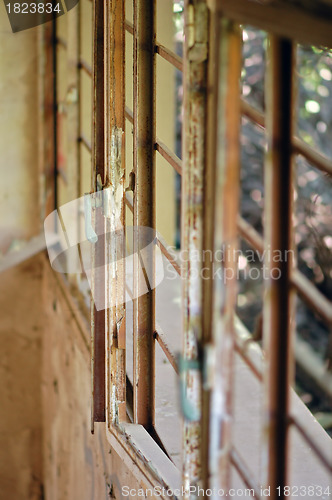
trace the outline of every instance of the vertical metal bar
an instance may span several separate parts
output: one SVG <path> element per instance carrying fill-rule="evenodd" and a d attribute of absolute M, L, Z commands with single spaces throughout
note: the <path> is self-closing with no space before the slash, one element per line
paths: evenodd
<path fill-rule="evenodd" d="M 287 485 L 288 431 L 288 417 L 290 390 L 291 358 L 291 320 L 290 276 L 292 264 L 290 249 L 292 249 L 292 171 L 291 145 L 292 123 L 292 74 L 294 53 L 292 43 L 288 40 L 272 36 L 269 41 L 266 98 L 268 147 L 265 170 L 265 244 L 266 252 L 265 265 L 269 272 L 269 278 L 265 283 L 265 295 L 263 320 L 264 336 L 264 344 L 267 362 L 265 377 L 265 397 L 266 425 L 265 432 L 267 457 L 263 460 L 267 465 L 267 483 L 271 488 L 271 499 L 284 498 L 283 487 Z M 277 486 L 281 488 L 281 492 L 276 491 Z"/>
<path fill-rule="evenodd" d="M 155 0 L 137 0 L 134 4 L 134 120 L 134 148 L 135 152 L 134 161 L 135 182 L 134 199 L 134 225 L 138 227 L 137 232 L 135 254 L 141 251 L 147 243 L 140 228 L 145 227 L 155 229 L 155 153 L 154 149 L 155 137 L 155 55 L 154 51 L 155 39 L 155 25 L 156 9 Z M 155 341 L 153 335 L 155 328 L 155 293 L 152 285 L 148 292 L 140 296 L 138 291 L 142 289 L 144 277 L 137 262 L 134 273 L 134 328 L 134 421 L 148 428 L 154 425 L 155 373 Z M 154 263 L 151 258 L 150 267 L 149 277 L 154 271 Z"/>
<path fill-rule="evenodd" d="M 189 360 L 198 360 L 202 363 L 202 352 L 203 322 L 202 318 L 203 302 L 203 276 L 202 272 L 203 264 L 201 257 L 204 244 L 203 237 L 204 207 L 204 179 L 206 155 L 206 132 L 207 82 L 208 32 L 208 15 L 206 2 L 201 0 L 188 0 L 185 4 L 185 35 L 184 58 L 184 89 L 183 160 L 181 218 L 182 222 L 181 235 L 181 248 L 187 259 L 182 264 L 182 276 L 186 277 L 183 282 L 182 297 L 183 346 L 183 358 Z M 183 420 L 183 483 L 187 492 L 191 486 L 197 485 L 202 486 L 201 439 L 201 426 L 199 421 Z M 193 410 L 197 415 L 201 407 L 201 375 L 199 371 L 189 370 L 185 373 L 185 397 L 191 404 Z M 189 498 L 189 492 L 183 498 Z"/>
<path fill-rule="evenodd" d="M 66 107 L 67 131 L 67 167 L 66 172 L 68 184 L 69 200 L 79 197 L 78 153 L 79 144 L 78 141 L 79 119 L 79 71 L 78 67 L 79 57 L 78 33 L 79 29 L 79 6 L 78 6 L 66 14 L 67 18 L 67 48 L 66 52 L 67 58 L 67 84 Z"/>
<path fill-rule="evenodd" d="M 106 22 L 105 37 L 105 147 L 106 158 L 104 186 L 109 192 L 109 213 L 105 214 L 106 231 L 107 237 L 105 243 L 107 269 L 106 284 L 106 299 L 109 304 L 106 315 L 106 344 L 107 348 L 106 383 L 107 396 L 106 405 L 106 413 L 108 426 L 126 420 L 126 377 L 125 354 L 126 341 L 125 336 L 125 268 L 123 259 L 125 246 L 124 232 L 125 224 L 125 136 L 124 132 L 125 124 L 125 0 L 111 0 L 105 4 L 105 18 Z M 119 231 L 119 236 L 115 236 L 115 231 Z"/>
<path fill-rule="evenodd" d="M 66 195 L 68 200 L 75 200 L 80 196 L 79 187 L 79 144 L 78 140 L 79 126 L 79 70 L 78 66 L 79 60 L 79 5 L 67 13 L 67 31 L 66 36 L 67 48 L 66 53 L 67 61 L 67 81 L 66 104 L 66 130 L 67 137 L 66 144 L 66 172 L 67 178 Z M 80 216 L 78 207 L 74 218 L 71 222 L 71 231 L 76 241 L 79 241 L 80 223 Z M 79 269 L 79 254 L 71 256 L 71 264 Z M 70 282 L 77 286 L 78 278 L 78 274 L 73 274 L 69 276 Z M 76 259 L 76 265 L 73 263 Z"/>
<path fill-rule="evenodd" d="M 218 85 L 219 29 L 219 16 L 214 12 L 210 12 L 209 19 L 209 48 L 208 71 L 207 77 L 208 81 L 207 103 L 206 142 L 207 140 L 205 183 L 204 194 L 204 223 L 203 227 L 204 249 L 208 250 L 210 255 L 214 255 L 215 206 L 216 164 L 217 135 Z M 206 491 L 210 486 L 211 469 L 210 458 L 210 452 L 211 416 L 210 412 L 212 388 L 206 379 L 203 384 L 202 391 L 202 415 L 201 420 L 202 438 L 201 455 L 203 486 Z M 213 276 L 214 258 L 204 259 L 205 275 L 205 279 L 203 283 L 203 333 L 204 349 L 209 348 L 213 343 L 212 325 L 213 317 Z"/>
<path fill-rule="evenodd" d="M 103 180 L 105 173 L 104 162 L 104 9 L 102 0 L 94 0 L 93 7 L 93 143 L 92 152 L 93 156 L 92 175 L 92 188 L 95 192 L 97 188 L 97 177 L 99 174 Z M 94 422 L 105 422 L 105 309 L 97 311 L 93 300 L 91 300 L 91 346 L 92 380 L 92 433 L 94 426 Z M 95 262 L 105 262 L 104 247 L 99 245 L 94 248 L 92 255 L 92 270 Z M 96 287 L 105 288 L 105 283 L 103 278 L 96 283 L 94 277 L 94 273 L 92 273 L 92 291 Z"/>
<path fill-rule="evenodd" d="M 215 163 L 216 172 L 215 191 L 215 218 L 214 251 L 223 254 L 223 259 L 215 259 L 214 280 L 213 316 L 212 321 L 213 355 L 211 359 L 213 370 L 210 376 L 212 387 L 210 402 L 210 430 L 209 471 L 211 486 L 228 490 L 230 486 L 231 442 L 231 431 L 233 396 L 234 321 L 237 289 L 237 218 L 239 206 L 240 172 L 240 79 L 242 63 L 241 32 L 238 25 L 220 16 L 220 12 L 215 12 L 215 44 L 217 100 L 216 148 Z"/>
<path fill-rule="evenodd" d="M 76 128 L 77 136 L 77 177 L 78 175 L 77 184 L 78 196 L 80 197 L 84 194 L 82 191 L 83 182 L 82 173 L 82 161 L 80 137 L 81 137 L 82 99 L 82 78 L 80 66 L 81 52 L 81 45 L 82 23 L 82 18 L 81 14 L 82 12 L 81 3 L 79 2 L 77 6 L 78 13 L 77 14 L 78 18 L 77 35 L 77 74 L 78 96 L 77 124 L 77 130 Z M 79 232 L 80 230 L 80 223 L 79 225 Z M 91 141 L 91 137 L 88 139 Z M 93 43 L 93 40 L 90 41 Z"/>
<path fill-rule="evenodd" d="M 54 101 L 56 94 L 55 90 L 56 86 L 55 67 L 54 61 L 55 57 L 54 34 L 54 26 L 52 22 L 46 23 L 40 27 L 39 68 L 39 78 L 40 112 L 41 132 L 39 135 L 40 170 L 43 174 L 44 182 L 41 182 L 40 197 L 40 204 L 42 208 L 41 217 L 42 222 L 46 216 L 53 211 L 56 205 L 56 150 L 55 152 L 56 136 L 55 132 L 56 126 L 56 107 Z"/>
<path fill-rule="evenodd" d="M 53 69 L 52 67 L 53 83 L 53 149 L 53 156 L 54 154 L 53 163 L 54 197 L 54 208 L 57 209 L 58 205 L 58 133 L 58 124 L 57 115 L 58 111 L 57 94 L 57 27 L 56 14 L 57 13 L 53 12 L 52 21 L 52 49 L 53 53 L 52 56 Z"/>

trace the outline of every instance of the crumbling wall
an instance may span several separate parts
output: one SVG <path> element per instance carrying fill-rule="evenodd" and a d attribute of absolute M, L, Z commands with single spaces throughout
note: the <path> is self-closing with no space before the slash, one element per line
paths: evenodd
<path fill-rule="evenodd" d="M 43 312 L 41 304 L 41 260 L 38 256 L 2 273 L 0 277 L 0 347 L 1 351 L 0 378 L 0 500 L 42 500 L 42 418 L 41 385 L 42 338 L 43 328 Z"/>
<path fill-rule="evenodd" d="M 39 197 L 38 152 L 38 82 L 37 59 L 37 36 L 38 30 L 36 28 L 16 33 L 12 33 L 10 25 L 3 2 L 0 2 L 0 110 L 1 114 L 0 127 L 0 149 L 1 153 L 0 168 L 1 189 L 0 194 L 0 251 L 5 252 L 14 238 L 27 239 L 40 232 L 39 221 Z"/>

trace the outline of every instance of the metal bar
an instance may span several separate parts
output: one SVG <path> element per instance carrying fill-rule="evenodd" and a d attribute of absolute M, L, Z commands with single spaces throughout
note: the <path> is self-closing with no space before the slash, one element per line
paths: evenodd
<path fill-rule="evenodd" d="M 241 345 L 240 344 L 238 338 L 236 338 L 235 343 L 235 350 L 241 357 L 258 380 L 262 382 L 263 381 L 263 377 L 262 373 L 258 370 L 245 351 L 245 348 Z"/>
<path fill-rule="evenodd" d="M 304 157 L 308 162 L 321 171 L 330 175 L 332 175 L 332 160 L 326 157 L 306 144 L 303 140 L 295 136 L 292 139 L 292 147 L 293 153 L 298 154 Z M 263 128 L 265 128 L 265 117 L 263 113 L 257 110 L 242 98 L 241 105 L 242 114 Z"/>
<path fill-rule="evenodd" d="M 134 210 L 133 202 L 132 198 L 131 193 L 126 192 L 128 193 L 126 193 L 125 202 L 127 206 L 133 214 Z"/>
<path fill-rule="evenodd" d="M 265 117 L 264 113 L 261 112 L 256 109 L 245 100 L 241 99 L 241 113 L 252 121 L 259 125 L 263 128 L 265 128 Z"/>
<path fill-rule="evenodd" d="M 78 64 L 78 68 L 83 70 L 88 76 L 92 77 L 92 69 L 90 65 L 85 61 L 82 59 L 80 59 Z"/>
<path fill-rule="evenodd" d="M 314 286 L 310 280 L 297 269 L 293 269 L 291 273 L 291 283 L 292 285 L 304 301 L 320 315 L 326 322 L 328 324 L 332 324 L 332 311 L 331 302 Z M 256 250 L 262 254 L 264 250 L 264 244 L 263 239 L 255 229 L 242 218 L 238 216 L 238 226 L 239 234 Z"/>
<path fill-rule="evenodd" d="M 179 275 L 181 275 L 181 264 L 177 262 L 177 260 L 172 255 L 167 248 L 167 246 L 166 242 L 162 240 L 160 234 L 157 238 L 157 244 L 163 254 L 168 260 L 174 268 Z"/>
<path fill-rule="evenodd" d="M 161 141 L 157 138 L 155 144 L 155 148 L 161 155 L 175 170 L 178 174 L 182 175 L 182 161 Z"/>
<path fill-rule="evenodd" d="M 181 264 L 177 262 L 177 261 L 173 255 L 169 252 L 167 243 L 166 243 L 160 235 L 158 235 L 156 239 L 158 245 L 161 251 L 171 264 L 179 275 L 181 275 Z M 127 206 L 132 213 L 134 212 L 133 202 L 131 198 L 131 193 L 126 192 L 126 195 L 125 202 Z"/>
<path fill-rule="evenodd" d="M 104 3 L 105 31 L 105 125 L 105 151 L 106 155 L 105 174 L 103 181 L 104 190 L 110 190 L 109 205 L 109 214 L 105 214 L 106 224 L 106 233 L 111 235 L 105 242 L 105 248 L 107 269 L 106 276 L 106 298 L 107 304 L 106 327 L 106 360 L 106 390 L 107 394 L 106 407 L 106 417 L 108 427 L 126 421 L 126 361 L 125 350 L 126 346 L 125 273 L 124 255 L 125 245 L 125 133 L 125 29 L 124 25 L 125 17 L 125 0 L 111 0 Z M 121 230 L 123 237 L 111 237 L 115 232 Z"/>
<path fill-rule="evenodd" d="M 56 36 L 56 45 L 57 45 L 65 49 L 66 51 L 67 49 L 67 41 L 62 38 L 63 37 Z"/>
<path fill-rule="evenodd" d="M 264 248 L 264 241 L 260 234 L 247 222 L 240 216 L 238 216 L 237 221 L 237 225 L 239 233 L 254 249 L 263 254 Z"/>
<path fill-rule="evenodd" d="M 155 0 L 137 0 L 134 4 L 134 152 L 135 189 L 134 194 L 134 225 L 138 227 L 138 236 L 135 240 L 135 256 L 146 246 L 145 238 L 140 236 L 140 227 L 155 229 L 156 212 L 155 207 L 155 91 L 155 35 L 156 9 Z M 155 412 L 155 342 L 153 335 L 155 328 L 155 293 L 153 283 L 148 292 L 143 295 L 139 296 L 138 290 L 144 285 L 142 273 L 139 273 L 139 266 L 136 264 L 134 275 L 134 292 L 135 298 L 133 303 L 134 311 L 134 323 L 133 327 L 134 339 L 134 422 L 142 425 L 148 429 L 154 426 Z M 154 275 L 154 258 L 148 263 L 149 269 L 148 276 Z"/>
<path fill-rule="evenodd" d="M 67 157 L 66 174 L 68 182 L 67 193 L 68 197 L 72 200 L 80 196 L 79 154 L 79 144 L 77 140 L 80 128 L 79 113 L 79 96 L 80 86 L 78 65 L 79 53 L 79 5 L 78 8 L 73 10 L 67 18 L 67 31 L 66 36 L 67 50 L 66 54 L 67 60 L 67 92 L 65 101 L 67 122 Z M 76 234 L 79 235 L 79 225 L 77 216 L 77 226 L 75 229 Z"/>
<path fill-rule="evenodd" d="M 92 189 L 96 192 L 97 186 L 97 176 L 100 175 L 104 179 L 104 63 L 104 23 L 103 0 L 94 0 L 93 5 L 93 120 L 94 124 L 93 133 L 93 141 L 92 150 L 93 154 L 92 177 Z M 91 352 L 92 374 L 92 432 L 94 428 L 94 422 L 104 422 L 106 417 L 105 409 L 105 309 L 97 310 L 93 300 L 91 300 Z M 105 261 L 105 251 L 103 245 L 97 245 L 92 252 L 92 269 L 94 269 L 94 262 L 100 262 L 101 263 Z M 92 273 L 92 296 L 96 287 L 105 288 L 105 276 L 99 276 L 99 280 L 95 281 L 94 273 Z"/>
<path fill-rule="evenodd" d="M 55 22 L 42 24 L 39 34 L 39 54 L 40 58 L 39 71 L 39 89 L 42 105 L 39 109 L 40 132 L 39 136 L 40 166 L 40 171 L 44 174 L 41 178 L 42 185 L 40 191 L 40 204 L 42 212 L 42 217 L 45 217 L 56 208 L 56 190 L 57 176 L 56 133 L 56 122 L 57 118 L 56 107 L 56 65 L 55 63 L 56 53 L 54 41 L 55 33 Z"/>
<path fill-rule="evenodd" d="M 255 498 L 259 500 L 262 498 L 260 493 L 261 489 L 258 484 L 255 483 L 252 479 L 252 474 L 247 467 L 244 461 L 235 448 L 234 447 L 231 449 L 230 456 L 231 462 L 237 471 L 239 475 L 243 481 L 246 487 L 253 491 L 254 493 L 252 496 L 250 491 L 250 497 Z"/>
<path fill-rule="evenodd" d="M 126 31 L 133 35 L 134 33 L 134 27 L 132 23 L 130 21 L 126 20 L 125 21 L 125 27 Z"/>
<path fill-rule="evenodd" d="M 313 451 L 330 474 L 332 474 L 332 463 L 330 459 L 321 451 L 315 442 L 306 431 L 302 426 L 298 420 L 293 416 L 289 416 L 289 423 L 295 426 L 297 430 Z"/>
<path fill-rule="evenodd" d="M 156 42 L 155 49 L 156 53 L 160 55 L 160 56 L 171 64 L 180 71 L 182 72 L 183 70 L 183 63 L 182 58 L 172 51 L 158 42 Z"/>
<path fill-rule="evenodd" d="M 220 96 L 218 91 L 219 75 L 217 70 L 219 62 L 220 36 L 220 15 L 212 15 L 209 20 L 209 55 L 207 71 L 207 109 L 206 132 L 206 158 L 204 192 L 204 213 L 203 226 L 204 250 L 210 251 L 210 255 L 214 255 L 214 237 L 216 214 L 216 197 L 215 189 L 217 174 L 217 141 L 218 105 Z M 214 424 L 211 409 L 214 387 L 205 380 L 202 389 L 202 397 L 201 434 L 202 438 L 201 447 L 201 456 L 203 484 L 206 489 L 216 484 L 215 475 L 218 465 L 215 455 L 211 460 L 213 445 L 211 441 L 212 428 Z M 214 287 L 213 272 L 214 258 L 204 260 L 204 275 L 202 299 L 203 312 L 202 316 L 204 349 L 214 347 L 213 328 L 213 309 Z M 217 428 L 221 424 L 217 421 Z"/>
<path fill-rule="evenodd" d="M 161 56 L 161 57 L 169 62 L 174 66 L 180 71 L 183 71 L 183 63 L 182 58 L 172 51 L 158 42 L 159 41 L 156 41 L 155 46 L 155 52 Z M 125 24 L 126 31 L 133 35 L 134 33 L 134 25 L 127 20 L 126 19 Z"/>
<path fill-rule="evenodd" d="M 328 174 L 332 177 L 332 161 L 320 153 L 309 146 L 297 137 L 293 137 L 293 151 L 298 154 L 304 157 L 308 162 L 316 167 L 323 172 Z"/>
<path fill-rule="evenodd" d="M 172 353 L 167 345 L 165 338 L 165 334 L 162 332 L 161 327 L 157 324 L 157 329 L 154 333 L 154 338 L 156 339 L 166 356 L 176 373 L 179 374 L 179 370 L 177 362 L 175 357 L 173 353 Z"/>
<path fill-rule="evenodd" d="M 291 282 L 294 287 L 298 292 L 302 299 L 322 317 L 326 321 L 328 325 L 332 325 L 332 303 L 310 282 L 308 278 L 304 275 L 296 268 L 292 273 L 291 278 Z"/>
<path fill-rule="evenodd" d="M 239 208 L 240 180 L 240 124 L 241 120 L 240 103 L 240 89 L 239 85 L 242 66 L 242 38 L 239 26 L 223 17 L 219 17 L 218 34 L 216 38 L 218 45 L 215 64 L 217 79 L 218 104 L 217 109 L 215 169 L 216 173 L 214 190 L 215 208 L 214 233 L 214 250 L 224 250 L 224 263 L 216 263 L 216 272 L 220 270 L 222 276 L 214 280 L 214 287 L 212 328 L 213 334 L 215 373 L 211 397 L 211 406 L 221 405 L 220 410 L 211 416 L 210 449 L 210 473 L 213 478 L 213 485 L 228 490 L 230 486 L 230 471 L 231 429 L 233 406 L 233 384 L 235 341 L 235 312 L 237 292 L 236 276 L 237 272 L 237 249 L 238 245 L 237 228 L 237 216 Z M 214 437 L 215 429 L 218 429 L 219 435 Z"/>
<path fill-rule="evenodd" d="M 133 112 L 134 111 L 130 110 L 126 105 L 125 110 L 125 114 L 126 118 L 130 121 L 129 122 L 133 124 L 134 123 L 134 119 Z"/>
<path fill-rule="evenodd" d="M 53 175 L 54 199 L 54 209 L 58 209 L 58 125 L 57 102 L 57 44 L 57 28 L 56 15 L 53 11 L 52 20 L 52 58 L 53 92 L 52 98 L 53 98 L 52 104 L 53 108 L 53 125 Z"/>
<path fill-rule="evenodd" d="M 183 83 L 184 91 L 183 114 L 183 168 L 181 188 L 181 249 L 189 256 L 182 264 L 181 273 L 184 277 L 182 291 L 183 361 L 199 361 L 202 355 L 203 333 L 202 313 L 203 309 L 203 280 L 201 272 L 203 264 L 196 254 L 201 255 L 203 248 L 203 236 L 204 214 L 203 209 L 206 150 L 207 77 L 208 37 L 208 11 L 205 0 L 192 1 L 186 0 L 184 12 L 185 20 L 184 67 Z M 200 421 L 183 420 L 183 444 L 183 485 L 188 489 L 202 481 L 202 456 L 201 452 L 202 438 Z M 202 380 L 198 370 L 187 370 L 183 376 L 184 396 L 188 401 L 195 415 L 200 414 Z M 189 499 L 189 495 L 184 495 L 184 499 Z"/>
<path fill-rule="evenodd" d="M 292 200 L 293 194 L 291 148 L 292 126 L 292 102 L 293 86 L 292 71 L 294 64 L 292 43 L 286 39 L 270 36 L 269 44 L 266 95 L 268 149 L 265 166 L 265 247 L 271 250 L 271 255 L 278 253 L 283 256 L 278 263 L 266 254 L 264 261 L 270 277 L 265 282 L 265 297 L 263 315 L 263 339 L 267 362 L 264 380 L 265 388 L 265 404 L 266 426 L 264 434 L 267 457 L 266 484 L 271 487 L 272 499 L 280 498 L 276 489 L 279 485 L 283 493 L 288 478 L 288 418 L 293 359 L 291 349 L 291 311 L 290 280 L 293 261 L 287 253 L 292 247 Z M 281 498 L 285 498 L 282 492 Z"/>
<path fill-rule="evenodd" d="M 89 140 L 81 133 L 79 138 L 78 139 L 79 142 L 85 147 L 87 151 L 91 153 L 92 151 L 92 146 Z"/>

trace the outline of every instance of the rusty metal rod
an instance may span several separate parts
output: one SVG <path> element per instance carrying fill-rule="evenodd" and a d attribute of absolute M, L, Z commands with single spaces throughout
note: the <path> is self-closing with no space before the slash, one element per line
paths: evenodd
<path fill-rule="evenodd" d="M 57 36 L 56 39 L 56 44 L 61 47 L 65 49 L 66 51 L 67 47 L 67 41 L 61 37 L 59 36 Z"/>
<path fill-rule="evenodd" d="M 259 381 L 263 382 L 263 377 L 262 373 L 258 370 L 245 351 L 244 347 L 240 345 L 238 338 L 236 338 L 235 343 L 235 350 L 240 356 L 247 365 L 251 371 Z"/>
<path fill-rule="evenodd" d="M 154 338 L 156 339 L 166 356 L 176 373 L 177 374 L 179 374 L 179 370 L 177 362 L 175 357 L 167 345 L 165 338 L 165 334 L 162 331 L 159 325 L 157 325 L 157 329 L 154 333 Z"/>
<path fill-rule="evenodd" d="M 269 271 L 269 279 L 265 281 L 265 297 L 263 313 L 263 342 L 267 360 L 264 382 L 265 386 L 265 445 L 267 452 L 266 482 L 271 488 L 273 500 L 278 500 L 276 487 L 281 487 L 281 498 L 284 498 L 284 486 L 288 484 L 288 466 L 289 446 L 288 419 L 293 357 L 291 349 L 291 313 L 290 278 L 293 263 L 286 252 L 292 248 L 292 202 L 293 194 L 292 171 L 292 149 L 293 73 L 294 62 L 292 41 L 270 35 L 268 51 L 268 65 L 266 86 L 268 150 L 265 163 L 265 237 L 264 248 L 271 248 L 271 253 L 281 252 L 282 258 L 279 262 L 275 262 L 266 255 L 263 260 Z"/>
<path fill-rule="evenodd" d="M 174 268 L 179 275 L 181 276 L 181 263 L 179 263 L 176 259 L 169 251 L 167 247 L 167 244 L 159 234 L 156 239 L 157 240 L 157 244 L 163 254 L 168 260 Z"/>
<path fill-rule="evenodd" d="M 92 77 L 92 70 L 91 66 L 84 60 L 82 59 L 81 58 L 78 64 L 78 68 L 83 70 L 88 76 Z"/>
<path fill-rule="evenodd" d="M 125 30 L 131 34 L 133 35 L 134 33 L 134 27 L 133 25 L 130 21 L 126 20 L 125 21 Z"/>
<path fill-rule="evenodd" d="M 332 175 L 332 160 L 326 157 L 308 145 L 302 140 L 296 136 L 292 136 L 292 149 L 293 153 L 303 156 L 307 161 L 321 171 L 330 175 Z M 263 128 L 265 128 L 265 118 L 264 113 L 257 110 L 246 101 L 243 98 L 241 101 L 241 108 L 243 115 Z"/>
<path fill-rule="evenodd" d="M 133 124 L 134 121 L 133 112 L 129 107 L 125 106 L 125 116 L 129 121 L 129 122 Z"/>
<path fill-rule="evenodd" d="M 316 167 L 323 172 L 328 174 L 332 177 L 332 161 L 320 153 L 309 146 L 303 141 L 297 137 L 293 137 L 293 151 L 298 154 L 304 157 L 308 162 Z"/>
<path fill-rule="evenodd" d="M 304 301 L 330 325 L 332 322 L 332 307 L 331 303 L 312 283 L 304 274 L 297 269 L 293 269 L 291 273 L 291 283 Z M 255 229 L 241 217 L 239 216 L 237 221 L 239 233 L 254 249 L 261 253 L 264 251 L 264 246 L 263 239 Z"/>
<path fill-rule="evenodd" d="M 171 64 L 180 71 L 182 72 L 183 70 L 183 63 L 182 58 L 172 51 L 158 42 L 156 42 L 155 49 L 156 53 L 160 55 L 160 56 Z"/>
<path fill-rule="evenodd" d="M 93 155 L 93 164 L 92 187 L 95 192 L 96 190 L 97 174 L 104 178 L 104 19 L 103 4 L 102 0 L 94 0 L 93 7 L 93 114 L 94 125 L 92 153 Z M 106 398 L 105 377 L 105 310 L 97 310 L 92 299 L 91 304 L 91 336 L 92 354 L 91 358 L 92 368 L 92 432 L 94 427 L 94 422 L 105 421 L 106 416 L 105 409 Z M 100 245 L 92 250 L 92 262 L 105 262 L 105 254 L 104 247 Z M 94 283 L 94 278 L 92 286 L 105 286 L 105 282 L 99 283 Z"/>
<path fill-rule="evenodd" d="M 254 491 L 252 498 L 256 498 L 258 500 L 262 498 L 260 494 L 260 489 L 259 485 L 252 480 L 253 475 L 236 449 L 232 447 L 230 455 L 231 462 L 236 470 L 243 481 L 246 487 Z"/>
<path fill-rule="evenodd" d="M 86 149 L 87 151 L 91 153 L 92 151 L 92 146 L 90 141 L 81 133 L 80 137 L 78 137 L 78 142 L 82 143 L 82 144 Z"/>
<path fill-rule="evenodd" d="M 180 71 L 183 71 L 183 63 L 182 58 L 175 53 L 174 52 L 163 45 L 157 41 L 156 40 L 154 49 L 156 53 L 160 55 L 161 57 L 169 62 Z M 126 19 L 125 23 L 125 27 L 126 31 L 132 35 L 134 34 L 134 27 L 132 23 Z"/>
<path fill-rule="evenodd" d="M 179 275 L 181 275 L 181 264 L 177 262 L 177 261 L 174 257 L 169 251 L 166 243 L 160 235 L 159 234 L 156 238 L 157 244 L 163 254 L 168 260 L 174 268 Z M 125 202 L 130 211 L 133 213 L 134 209 L 131 195 L 132 194 L 127 192 L 126 195 Z"/>
<path fill-rule="evenodd" d="M 332 474 L 332 464 L 331 460 L 327 457 L 325 455 L 320 449 L 315 442 L 310 436 L 299 422 L 295 416 L 289 416 L 289 424 L 294 425 L 300 434 L 310 447 L 330 474 Z"/>
<path fill-rule="evenodd" d="M 155 191 L 155 75 L 155 39 L 156 5 L 155 0 L 137 0 L 134 5 L 134 152 L 135 189 L 134 194 L 134 226 L 151 228 L 155 229 L 156 222 Z M 136 297 L 133 302 L 133 313 L 134 323 L 133 327 L 134 341 L 134 422 L 142 425 L 148 429 L 154 426 L 155 414 L 155 341 L 153 337 L 155 329 L 155 292 L 153 284 L 148 292 L 139 296 L 138 290 L 144 285 L 138 264 L 134 269 L 134 293 Z M 147 245 L 143 237 L 137 237 L 134 243 L 135 255 Z M 150 257 L 148 276 L 154 276 L 154 259 Z"/>
<path fill-rule="evenodd" d="M 133 202 L 132 198 L 131 193 L 127 192 L 125 198 L 125 203 L 132 213 L 134 213 L 134 209 Z"/>
<path fill-rule="evenodd" d="M 171 151 L 164 143 L 157 138 L 155 144 L 155 148 L 161 155 L 175 170 L 179 175 L 182 175 L 182 160 L 178 158 L 176 154 Z"/>

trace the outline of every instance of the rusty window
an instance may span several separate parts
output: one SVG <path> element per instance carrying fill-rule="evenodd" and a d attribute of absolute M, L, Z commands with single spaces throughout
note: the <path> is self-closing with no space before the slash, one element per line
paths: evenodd
<path fill-rule="evenodd" d="M 66 106 L 58 111 L 57 133 L 59 183 L 67 182 L 74 196 L 82 196 L 81 149 L 92 154 L 92 191 L 103 191 L 105 205 L 94 208 L 99 234 L 105 234 L 104 244 L 95 247 L 93 259 L 106 265 L 95 274 L 93 297 L 102 289 L 108 308 L 92 308 L 93 368 L 93 422 L 105 421 L 111 442 L 128 440 L 137 449 L 138 434 L 143 429 L 158 445 L 171 471 L 168 484 L 181 480 L 155 427 L 155 351 L 157 343 L 178 376 L 183 419 L 181 484 L 187 489 L 193 487 L 228 489 L 236 484 L 253 491 L 255 498 L 264 498 L 264 487 L 271 487 L 271 498 L 285 498 L 293 485 L 289 470 L 294 447 L 304 446 L 318 468 L 326 491 L 332 467 L 325 445 L 331 444 L 314 425 L 305 426 L 298 414 L 304 411 L 291 388 L 294 376 L 294 298 L 296 293 L 331 329 L 332 317 L 331 302 L 297 268 L 294 248 L 294 159 L 299 155 L 324 174 L 331 176 L 331 161 L 299 138 L 295 130 L 296 92 L 295 79 L 296 46 L 298 42 L 331 47 L 330 20 L 321 18 L 314 5 L 308 9 L 289 2 L 249 2 L 245 0 L 188 0 L 184 2 L 185 38 L 182 58 L 159 41 L 156 26 L 158 3 L 153 0 L 112 0 L 108 2 L 81 0 L 79 13 L 89 8 L 93 29 L 93 53 L 91 64 L 82 57 L 77 44 L 81 40 L 78 12 L 63 17 L 71 27 L 68 38 L 56 33 L 59 49 L 68 53 Z M 243 117 L 263 129 L 266 149 L 264 164 L 264 239 L 240 213 L 241 179 L 241 121 Z M 263 256 L 268 275 L 263 284 L 264 290 L 262 324 L 264 357 L 237 316 L 239 239 Z M 167 336 L 156 323 L 155 254 L 144 267 L 139 257 L 149 244 L 160 251 L 182 280 L 182 354 L 178 357 L 168 346 Z M 156 61 L 161 58 L 183 74 L 183 151 L 182 160 L 156 135 L 156 124 L 162 117 L 156 115 Z M 159 234 L 156 225 L 156 155 L 161 155 L 181 177 L 181 243 L 180 260 Z M 241 93 L 242 41 L 245 28 L 243 22 L 265 31 L 267 41 L 265 111 L 256 109 Z M 255 380 L 248 385 L 263 394 L 263 418 L 258 423 L 262 460 L 260 475 L 241 432 L 235 433 L 238 413 L 245 416 L 248 409 L 238 404 L 242 377 Z M 80 129 L 81 107 L 77 106 L 77 92 L 82 95 L 83 75 L 92 79 L 92 146 L 89 140 L 90 131 Z M 133 281 L 128 282 L 124 251 L 131 230 L 133 247 Z M 68 127 L 68 172 L 62 168 L 61 136 L 64 127 Z M 126 101 L 126 68 L 133 76 L 133 105 L 131 110 Z M 126 372 L 126 351 L 133 350 L 132 381 Z M 131 126 L 133 130 L 133 159 L 127 157 L 126 142 L 130 141 Z M 129 67 L 126 44 L 133 49 Z M 67 125 L 62 125 L 61 113 L 66 114 Z M 271 260 L 271 255 L 279 253 L 283 258 Z M 132 317 L 127 314 L 132 297 Z M 167 481 L 162 473 L 155 479 Z M 63 203 L 59 189 L 57 203 Z M 126 16 L 132 10 L 132 20 Z"/>

